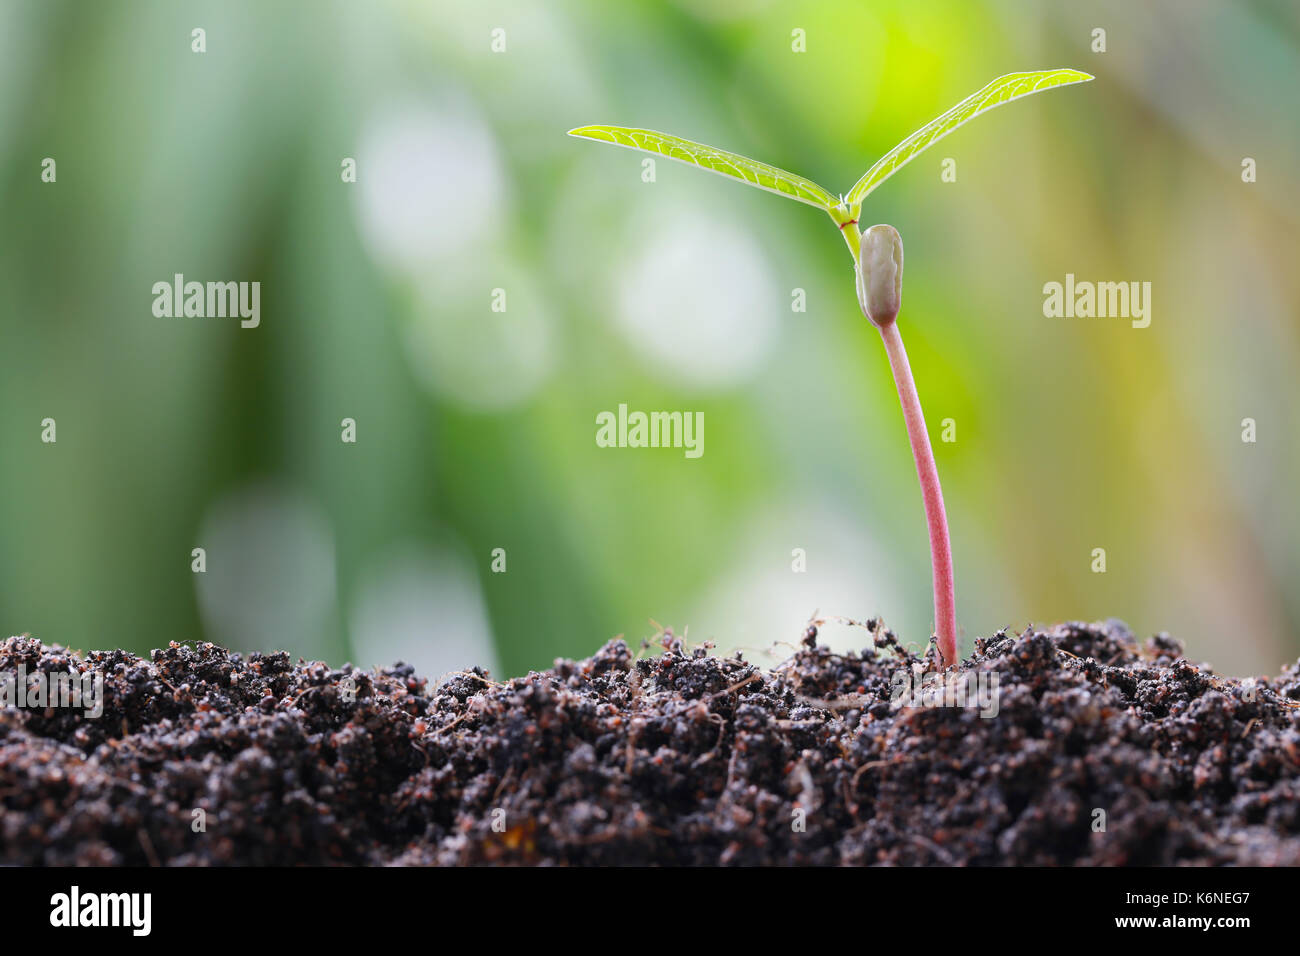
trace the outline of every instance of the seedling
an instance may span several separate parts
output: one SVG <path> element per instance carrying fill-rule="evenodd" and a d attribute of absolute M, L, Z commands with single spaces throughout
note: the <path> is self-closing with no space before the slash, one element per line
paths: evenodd
<path fill-rule="evenodd" d="M 863 200 L 884 181 L 934 143 L 983 112 L 1013 100 L 1056 87 L 1093 80 L 1093 76 L 1075 69 L 1012 73 L 995 80 L 907 137 L 875 163 L 845 195 L 836 197 L 822 187 L 796 174 L 726 151 L 651 130 L 611 126 L 586 126 L 569 131 L 572 135 L 657 154 L 705 169 L 825 210 L 843 236 L 853 258 L 859 303 L 865 316 L 880 330 L 899 396 L 922 491 L 931 548 L 936 634 L 941 667 L 952 666 L 957 660 L 954 584 L 949 533 L 938 475 L 917 391 L 896 321 L 901 302 L 903 255 L 901 238 L 892 226 L 878 225 L 860 233 L 857 227 Z"/>

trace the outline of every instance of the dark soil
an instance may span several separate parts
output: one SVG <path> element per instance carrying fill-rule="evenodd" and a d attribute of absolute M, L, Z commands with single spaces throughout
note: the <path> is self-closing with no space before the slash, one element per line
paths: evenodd
<path fill-rule="evenodd" d="M 1300 664 L 1251 687 L 1185 661 L 1179 643 L 1160 635 L 1141 648 L 1123 624 L 1069 625 L 984 640 L 962 670 L 999 675 L 999 712 L 991 720 L 966 707 L 899 707 L 890 702 L 890 678 L 902 665 L 921 665 L 880 623 L 868 623 L 864 654 L 837 655 L 815 644 L 815 627 L 797 654 L 773 671 L 692 650 L 668 634 L 663 652 L 638 660 L 621 640 L 609 643 L 594 656 L 499 685 L 480 670 L 451 676 L 434 688 L 403 665 L 376 674 L 291 661 L 286 653 L 242 656 L 209 644 L 170 647 L 145 660 L 120 651 L 79 656 L 25 637 L 0 642 L 0 672 L 96 670 L 105 674 L 105 710 L 97 720 L 70 709 L 0 710 L 0 862 L 26 864 L 470 864 L 498 862 L 588 864 L 1300 864 Z M 339 684 L 350 677 L 356 686 L 353 702 Z M 196 832 L 195 809 L 206 814 L 206 831 Z"/>

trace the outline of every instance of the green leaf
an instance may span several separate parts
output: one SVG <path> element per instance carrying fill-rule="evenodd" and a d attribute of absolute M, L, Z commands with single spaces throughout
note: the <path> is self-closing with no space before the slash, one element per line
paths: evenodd
<path fill-rule="evenodd" d="M 1091 75 L 1071 68 L 1047 71 L 1012 73 L 1000 77 L 909 136 L 872 166 L 855 185 L 845 200 L 851 207 L 861 203 L 870 192 L 927 148 L 980 113 L 1019 98 L 1060 86 L 1089 81 L 1095 78 Z"/>
<path fill-rule="evenodd" d="M 779 168 L 722 150 L 651 130 L 611 126 L 587 126 L 571 130 L 570 135 L 654 153 L 713 172 L 738 179 L 750 185 L 827 210 L 839 203 L 836 197 L 820 186 L 804 178 Z"/>

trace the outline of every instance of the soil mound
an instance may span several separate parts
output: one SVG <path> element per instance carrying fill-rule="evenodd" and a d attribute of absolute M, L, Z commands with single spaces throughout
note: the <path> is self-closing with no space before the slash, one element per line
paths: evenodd
<path fill-rule="evenodd" d="M 435 687 L 406 665 L 371 673 L 292 661 L 286 653 L 239 655 L 210 644 L 168 646 L 147 660 L 119 651 L 80 656 L 26 637 L 0 641 L 0 673 L 103 675 L 103 714 L 91 720 L 79 708 L 30 706 L 0 709 L 0 862 L 12 864 L 1061 864 L 1300 864 L 1300 664 L 1255 682 L 1221 678 L 1183 659 L 1181 645 L 1162 634 L 1140 646 L 1125 626 L 1113 621 L 992 636 L 956 671 L 969 688 L 996 689 L 980 703 L 931 686 L 930 659 L 911 655 L 879 621 L 866 624 L 867 650 L 842 656 L 818 645 L 813 627 L 796 655 L 769 672 L 737 658 L 719 659 L 667 635 L 661 653 L 637 659 L 622 641 L 609 642 L 592 657 L 498 684 L 480 669 L 448 676 Z M 919 696 L 897 700 L 902 674 Z"/>

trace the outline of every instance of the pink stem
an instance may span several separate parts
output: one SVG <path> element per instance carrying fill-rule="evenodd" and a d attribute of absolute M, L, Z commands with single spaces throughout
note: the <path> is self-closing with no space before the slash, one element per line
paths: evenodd
<path fill-rule="evenodd" d="M 957 661 L 954 581 L 950 541 L 939 478 L 919 398 L 897 322 L 889 321 L 880 330 L 898 392 L 921 487 L 928 526 L 931 551 L 936 631 L 942 667 L 953 666 Z"/>

